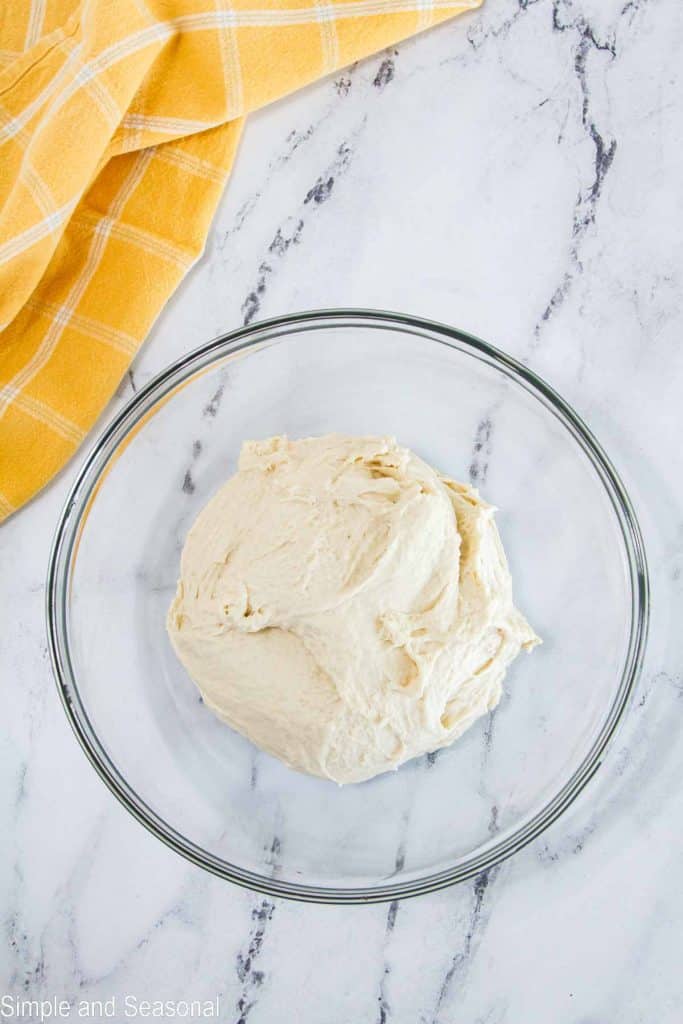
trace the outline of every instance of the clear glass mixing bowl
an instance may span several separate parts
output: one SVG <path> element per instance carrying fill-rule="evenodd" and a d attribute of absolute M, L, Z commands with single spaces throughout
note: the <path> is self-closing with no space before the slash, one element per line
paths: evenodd
<path fill-rule="evenodd" d="M 144 387 L 115 418 L 87 456 L 67 502 L 56 533 L 48 575 L 47 612 L 51 655 L 65 710 L 87 755 L 110 789 L 151 832 L 198 865 L 235 882 L 269 893 L 319 902 L 363 902 L 411 896 L 471 877 L 509 856 L 542 832 L 570 804 L 596 770 L 626 706 L 641 662 L 647 627 L 648 582 L 641 536 L 629 499 L 604 452 L 572 409 L 530 370 L 485 343 L 456 330 L 407 316 L 366 311 L 327 311 L 288 316 L 233 332 L 185 356 Z M 499 510 L 498 522 L 511 566 L 517 603 L 545 642 L 541 648 L 513 663 L 500 707 L 472 727 L 453 747 L 361 785 L 343 787 L 294 773 L 219 722 L 203 704 L 167 641 L 165 623 L 186 531 L 208 499 L 234 470 L 242 440 L 286 433 L 295 438 L 332 432 L 393 435 L 437 468 L 458 479 L 471 480 Z"/>

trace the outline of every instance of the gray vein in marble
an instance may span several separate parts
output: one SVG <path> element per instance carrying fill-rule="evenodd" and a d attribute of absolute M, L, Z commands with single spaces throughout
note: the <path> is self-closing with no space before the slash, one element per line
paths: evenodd
<path fill-rule="evenodd" d="M 476 19 L 469 28 L 467 34 L 467 40 L 472 49 L 478 51 L 482 46 L 490 41 L 507 37 L 519 18 L 525 14 L 528 9 L 536 5 L 542 0 L 517 0 L 517 5 L 514 9 L 512 14 L 506 17 L 498 24 L 491 25 L 483 18 Z M 499 8 L 495 7 L 493 11 L 492 18 L 496 15 Z"/>
<path fill-rule="evenodd" d="M 330 198 L 335 181 L 334 177 L 330 176 L 325 179 L 319 178 L 313 187 L 308 192 L 304 201 L 304 205 L 314 202 L 319 205 L 325 202 Z M 300 226 L 303 227 L 303 222 L 300 220 Z"/>
<path fill-rule="evenodd" d="M 536 847 L 536 854 L 538 861 L 545 865 L 557 862 L 563 857 L 580 854 L 583 850 L 586 842 L 595 831 L 596 826 L 594 823 L 581 829 L 577 832 L 566 836 L 560 845 L 551 845 L 548 840 L 541 840 Z"/>
<path fill-rule="evenodd" d="M 42 944 L 40 942 L 40 952 L 37 958 L 32 956 L 31 945 L 27 931 L 22 927 L 18 911 L 13 911 L 5 918 L 4 927 L 6 950 L 13 965 L 8 981 L 7 988 L 9 992 L 19 992 L 30 993 L 37 990 L 41 991 L 45 970 L 45 961 Z M 23 880 L 17 867 L 17 889 Z"/>
<path fill-rule="evenodd" d="M 316 137 L 321 127 L 336 115 L 338 102 L 349 95 L 359 64 L 355 62 L 333 81 L 334 97 L 321 114 L 304 129 L 292 129 L 288 134 L 280 151 L 268 162 L 261 185 L 248 196 L 237 212 L 232 226 L 215 240 L 218 251 L 223 251 L 229 239 L 242 230 L 264 195 L 273 176 L 290 161 L 297 151 Z"/>
<path fill-rule="evenodd" d="M 466 970 L 474 949 L 487 922 L 483 912 L 486 897 L 500 871 L 500 865 L 479 874 L 475 879 L 472 888 L 473 899 L 463 943 L 462 950 L 454 955 L 441 984 L 438 994 L 432 1018 L 432 1024 L 437 1024 L 444 1019 L 442 1013 L 449 999 L 455 979 Z"/>
<path fill-rule="evenodd" d="M 373 86 L 377 89 L 381 91 L 393 80 L 395 73 L 395 57 L 398 56 L 398 50 L 394 50 L 383 59 L 372 82 Z"/>
<path fill-rule="evenodd" d="M 652 676 L 641 681 L 632 703 L 630 716 L 622 728 L 632 735 L 624 737 L 623 744 L 610 754 L 609 762 L 615 779 L 619 784 L 612 787 L 602 806 L 596 807 L 587 806 L 588 821 L 577 829 L 570 830 L 552 829 L 534 845 L 534 853 L 538 861 L 546 868 L 561 864 L 566 859 L 579 856 L 584 853 L 590 839 L 606 826 L 608 810 L 620 808 L 623 797 L 622 787 L 630 788 L 636 784 L 638 778 L 656 778 L 658 769 L 664 761 L 664 751 L 661 745 L 655 742 L 643 720 L 637 717 L 647 715 L 647 709 L 652 696 L 663 686 L 667 686 L 678 698 L 683 697 L 683 678 L 674 676 L 664 671 L 657 671 Z"/>
<path fill-rule="evenodd" d="M 42 934 L 31 944 L 27 928 L 22 923 L 21 915 L 24 893 L 24 879 L 18 863 L 15 867 L 17 882 L 14 894 L 15 909 L 10 909 L 5 919 L 5 931 L 12 965 L 8 980 L 7 991 L 14 994 L 21 993 L 31 998 L 44 998 L 46 994 L 45 944 L 47 931 L 52 922 L 48 921 Z M 91 857 L 95 854 L 102 839 L 103 821 L 101 816 L 90 831 L 87 841 L 64 886 L 67 893 L 89 872 L 92 864 Z M 73 915 L 66 912 L 65 940 L 72 959 L 71 979 L 72 989 L 66 991 L 65 998 L 72 1001 L 76 991 L 90 980 L 85 978 L 80 966 L 74 932 Z"/>
<path fill-rule="evenodd" d="M 621 11 L 621 16 L 624 17 L 628 14 L 630 16 L 629 21 L 630 22 L 634 19 L 637 14 L 641 12 L 644 8 L 650 4 L 651 0 L 627 0 Z"/>
<path fill-rule="evenodd" d="M 487 714 L 484 720 L 482 733 L 483 741 L 482 764 L 485 765 L 489 757 L 492 748 L 493 738 L 496 716 L 498 710 L 497 706 Z"/>
<path fill-rule="evenodd" d="M 182 485 L 182 492 L 188 495 L 192 495 L 196 491 L 196 486 L 193 477 L 193 470 L 192 468 L 201 454 L 203 449 L 203 445 L 201 439 L 195 439 L 192 444 L 192 466 L 188 467 L 185 473 Z"/>
<path fill-rule="evenodd" d="M 470 484 L 475 487 L 485 486 L 487 478 L 489 461 L 492 451 L 493 421 L 488 414 L 477 426 L 473 447 L 473 454 L 469 469 Z"/>
<path fill-rule="evenodd" d="M 352 78 L 347 74 L 343 74 L 334 80 L 334 88 L 338 95 L 343 96 L 347 96 L 351 90 L 352 82 Z"/>
<path fill-rule="evenodd" d="M 333 158 L 311 187 L 307 191 L 297 212 L 289 217 L 277 227 L 268 248 L 267 255 L 260 263 L 253 286 L 246 296 L 241 308 L 244 325 L 248 325 L 259 315 L 269 279 L 276 272 L 279 262 L 286 258 L 291 246 L 298 245 L 302 238 L 307 218 L 307 208 L 311 210 L 321 206 L 330 199 L 336 182 L 348 169 L 351 163 L 354 145 L 367 123 L 367 117 L 363 117 L 359 125 L 349 139 L 339 144 Z"/>
<path fill-rule="evenodd" d="M 28 769 L 28 762 L 24 761 L 20 763 L 17 775 L 16 795 L 14 802 L 15 819 L 19 816 L 27 792 L 26 781 Z"/>
<path fill-rule="evenodd" d="M 578 36 L 573 61 L 573 70 L 580 89 L 581 105 L 581 123 L 594 148 L 594 168 L 591 182 L 579 192 L 574 208 L 568 254 L 568 265 L 534 328 L 535 348 L 539 341 L 543 328 L 555 316 L 566 300 L 576 279 L 583 271 L 581 248 L 590 228 L 595 224 L 599 202 L 606 177 L 612 166 L 617 148 L 617 140 L 604 128 L 599 127 L 593 108 L 588 70 L 589 55 L 606 54 L 610 63 L 617 56 L 614 32 L 605 40 L 600 40 L 590 21 L 582 15 L 572 17 L 573 5 L 567 0 L 552 0 L 552 26 L 555 33 L 568 33 Z"/>
<path fill-rule="evenodd" d="M 462 949 L 454 955 L 440 985 L 430 1024 L 439 1024 L 443 1019 L 442 1014 L 449 999 L 454 982 L 467 970 L 488 921 L 489 914 L 484 914 L 486 897 L 490 895 L 491 887 L 501 870 L 501 864 L 481 873 L 475 877 L 472 888 L 472 903 L 467 922 Z M 488 834 L 493 837 L 499 832 L 498 807 L 495 803 L 491 805 Z"/>
<path fill-rule="evenodd" d="M 134 374 L 134 368 L 130 367 L 123 376 L 118 385 L 115 392 L 116 398 L 123 399 L 127 396 L 128 390 L 133 395 L 137 393 L 137 386 Z"/>
<path fill-rule="evenodd" d="M 261 897 L 252 909 L 252 924 L 245 950 L 237 955 L 236 971 L 238 979 L 241 984 L 241 989 L 236 1006 L 237 1016 L 235 1024 L 245 1024 L 251 1012 L 257 1004 L 260 990 L 265 978 L 265 972 L 255 966 L 262 955 L 268 929 L 276 910 L 276 902 L 267 897 Z M 281 851 L 281 841 L 278 835 L 274 835 L 266 861 L 274 876 L 279 870 Z"/>
<path fill-rule="evenodd" d="M 236 1024 L 245 1024 L 258 999 L 258 992 L 264 981 L 264 972 L 255 967 L 261 956 L 268 926 L 272 920 L 276 907 L 274 902 L 264 897 L 252 911 L 252 923 L 247 946 L 244 952 L 238 954 L 236 972 L 242 987 L 236 1006 L 237 1015 Z"/>
<path fill-rule="evenodd" d="M 257 762 L 258 753 L 257 749 L 253 749 L 251 761 L 250 780 L 250 789 L 254 790 L 256 787 L 258 779 L 258 760 Z"/>
<path fill-rule="evenodd" d="M 609 65 L 617 56 L 615 26 L 605 39 L 601 39 L 589 19 L 582 13 L 576 14 L 574 0 L 553 0 L 551 9 L 552 29 L 555 33 L 568 33 L 576 39 L 574 45 L 573 72 L 580 91 L 581 109 L 580 114 L 581 124 L 594 149 L 594 166 L 590 182 L 579 191 L 573 211 L 568 256 L 568 265 L 554 289 L 534 328 L 534 341 L 531 352 L 537 347 L 544 327 L 558 312 L 567 298 L 576 279 L 584 270 L 581 253 L 585 238 L 595 223 L 605 180 L 612 166 L 617 148 L 617 140 L 607 127 L 600 126 L 593 108 L 588 62 L 591 56 L 605 53 Z M 513 12 L 498 23 L 488 24 L 484 18 L 476 20 L 467 33 L 468 42 L 475 51 L 491 40 L 497 40 L 506 37 L 517 22 L 528 10 L 539 4 L 542 0 L 517 0 L 517 6 Z M 629 0 L 617 16 L 617 23 L 628 14 L 632 19 L 650 0 Z M 562 141 L 564 129 L 561 129 L 558 142 Z M 567 118 L 572 107 L 568 103 Z"/>
<path fill-rule="evenodd" d="M 209 401 L 204 408 L 202 413 L 203 417 L 212 419 L 216 417 L 225 391 L 225 383 L 221 383 L 214 393 Z"/>
<path fill-rule="evenodd" d="M 391 1008 L 388 997 L 388 982 L 391 971 L 391 967 L 387 961 L 387 950 L 395 927 L 400 904 L 400 900 L 394 900 L 389 905 L 386 917 L 384 940 L 382 947 L 382 956 L 383 962 L 377 999 L 378 1003 L 378 1011 L 377 1024 L 387 1024 L 391 1014 Z M 397 847 L 395 862 L 394 874 L 398 874 L 403 871 L 405 863 L 405 834 Z M 405 815 L 404 820 L 404 832 L 407 833 L 409 817 Z"/>

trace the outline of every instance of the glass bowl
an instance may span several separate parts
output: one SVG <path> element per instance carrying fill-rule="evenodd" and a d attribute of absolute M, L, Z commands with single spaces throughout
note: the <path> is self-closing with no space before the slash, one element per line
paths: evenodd
<path fill-rule="evenodd" d="M 181 358 L 142 389 L 114 419 L 86 457 L 59 521 L 47 576 L 47 620 L 52 661 L 65 710 L 85 753 L 114 794 L 152 833 L 196 864 L 232 881 L 269 894 L 320 902 L 368 902 L 412 896 L 470 878 L 501 861 L 535 838 L 567 808 L 596 771 L 627 705 L 641 662 L 647 629 L 648 581 L 641 535 L 628 496 L 604 452 L 572 409 L 525 366 L 461 331 L 402 315 L 365 311 L 323 311 L 283 317 L 230 333 Z M 392 435 L 444 473 L 474 483 L 500 511 L 497 520 L 511 566 L 516 602 L 545 642 L 529 656 L 521 655 L 507 674 L 503 699 L 495 712 L 477 722 L 453 747 L 362 784 L 345 787 L 295 773 L 219 722 L 203 704 L 166 638 L 165 616 L 175 588 L 183 539 L 198 512 L 235 467 L 242 440 L 284 433 L 294 438 L 333 432 Z"/>

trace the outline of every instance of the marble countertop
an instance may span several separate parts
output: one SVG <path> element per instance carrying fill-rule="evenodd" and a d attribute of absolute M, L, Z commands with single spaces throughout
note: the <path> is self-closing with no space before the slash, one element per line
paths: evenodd
<path fill-rule="evenodd" d="M 644 532 L 652 574 L 653 620 L 644 672 L 619 738 L 595 780 L 563 817 L 525 851 L 472 883 L 402 903 L 354 908 L 316 907 L 265 898 L 210 877 L 165 848 L 130 817 L 100 782 L 75 742 L 57 697 L 47 656 L 43 612 L 45 568 L 52 532 L 78 462 L 0 531 L 0 667 L 6 700 L 2 738 L 0 884 L 4 939 L 0 956 L 0 993 L 28 999 L 108 1000 L 139 999 L 219 999 L 221 1020 L 252 1024 L 296 1020 L 303 1024 L 612 1024 L 676 1024 L 683 1019 L 680 952 L 683 887 L 681 883 L 683 652 L 683 475 L 680 470 L 683 300 L 683 7 L 674 0 L 488 0 L 483 8 L 352 68 L 252 117 L 203 257 L 165 310 L 102 422 L 159 369 L 188 348 L 245 322 L 297 309 L 337 306 L 395 308 L 456 324 L 526 361 L 579 409 L 612 457 L 634 499 Z"/>

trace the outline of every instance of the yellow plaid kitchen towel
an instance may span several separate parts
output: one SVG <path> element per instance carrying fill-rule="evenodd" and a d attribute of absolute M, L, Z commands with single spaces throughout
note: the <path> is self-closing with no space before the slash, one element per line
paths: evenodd
<path fill-rule="evenodd" d="M 107 403 L 163 305 L 202 250 L 210 222 L 231 167 L 244 115 L 316 79 L 438 22 L 479 5 L 481 0 L 12 0 L 0 6 L 0 520 L 31 498 L 69 459 Z"/>

